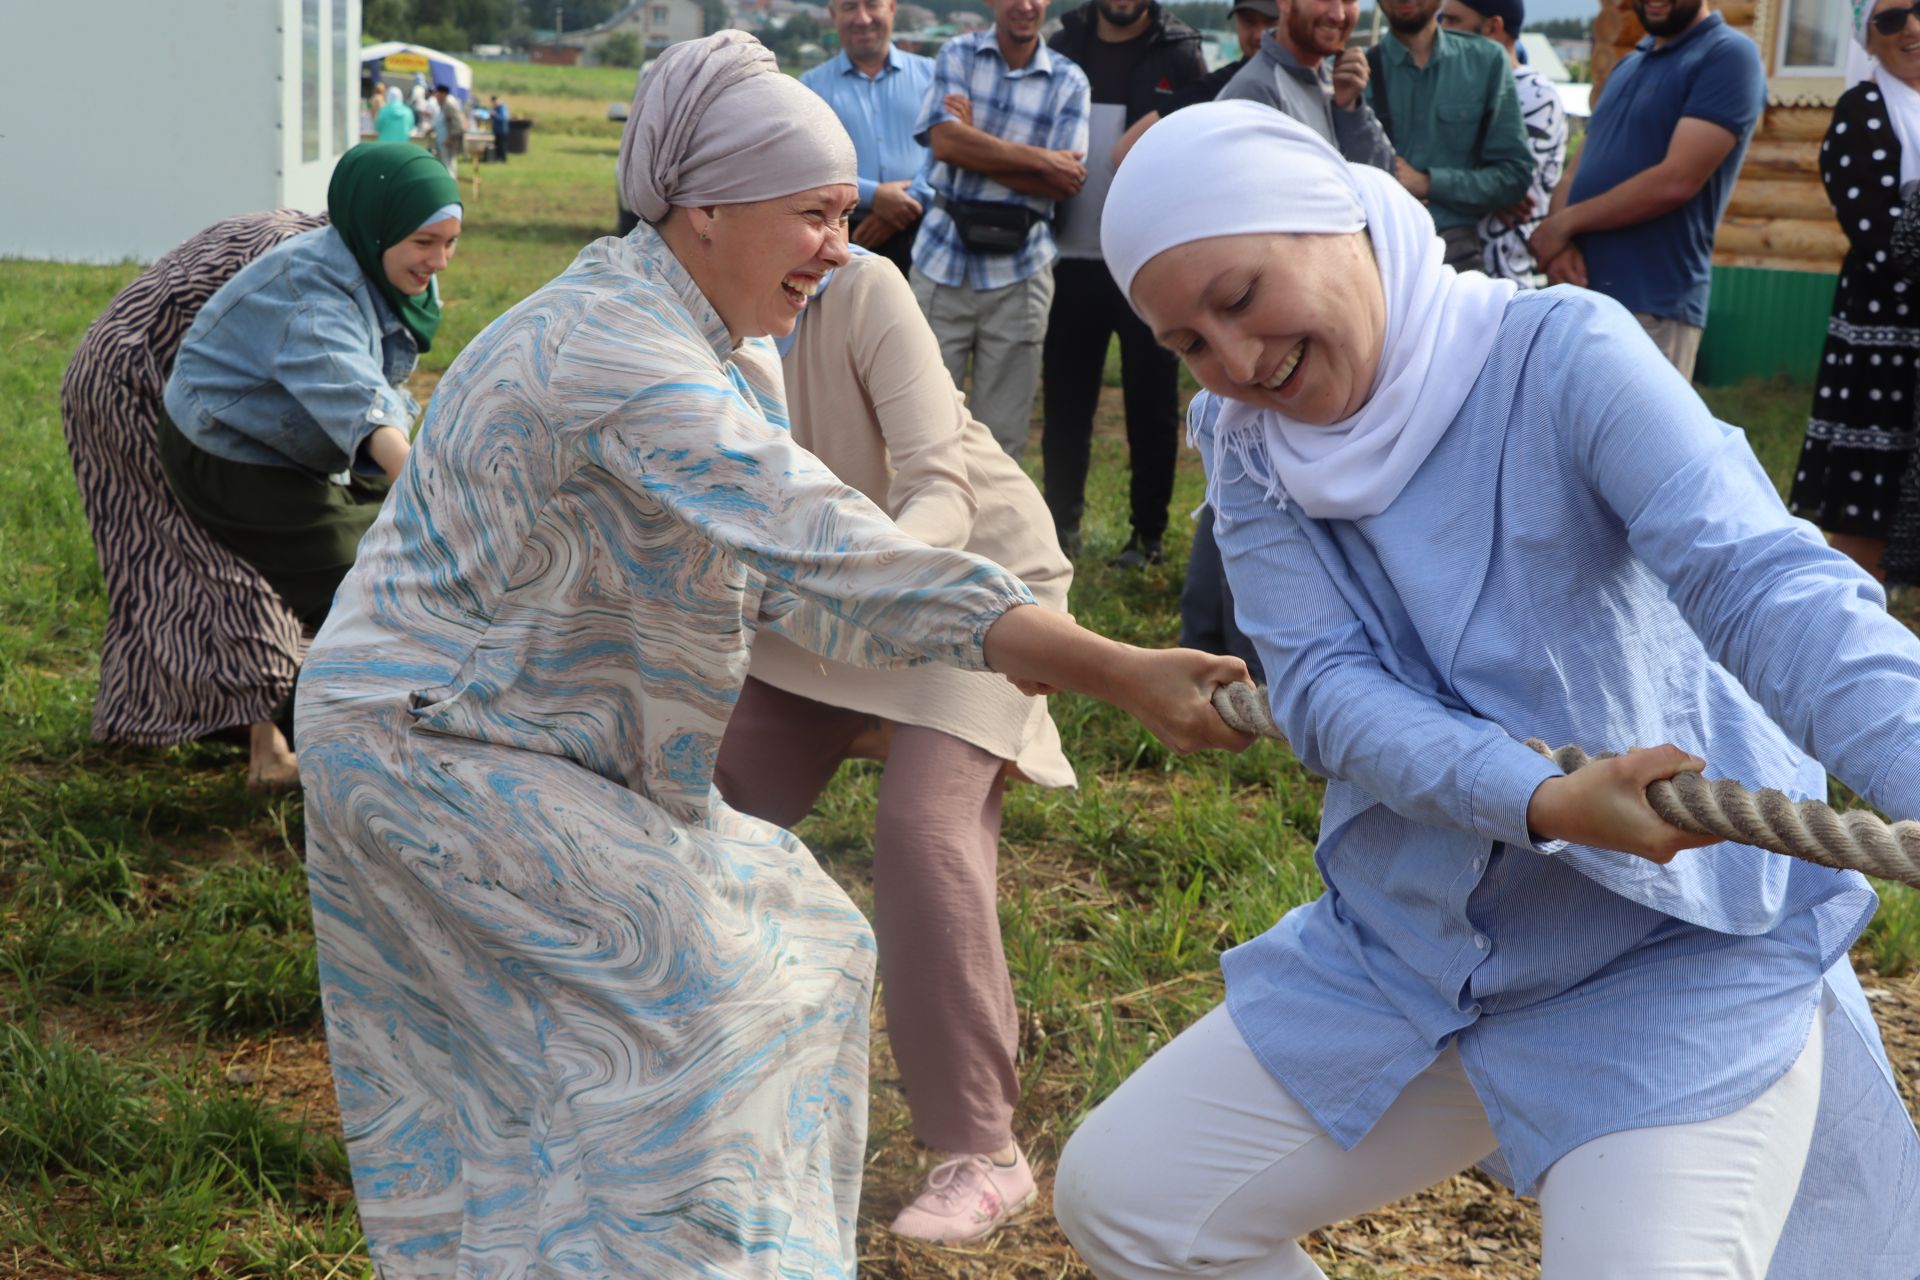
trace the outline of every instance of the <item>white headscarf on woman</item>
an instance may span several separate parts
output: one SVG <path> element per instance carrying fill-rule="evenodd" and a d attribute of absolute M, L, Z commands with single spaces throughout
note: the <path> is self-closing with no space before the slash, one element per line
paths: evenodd
<path fill-rule="evenodd" d="M 1101 238 L 1104 260 L 1131 302 L 1134 276 L 1153 257 L 1179 245 L 1208 238 L 1267 233 L 1368 233 L 1386 298 L 1387 328 L 1374 382 L 1358 413 L 1331 425 L 1304 424 L 1276 410 L 1227 401 L 1216 425 L 1216 457 L 1209 460 L 1210 485 L 1219 483 L 1219 449 L 1229 449 L 1283 507 L 1289 497 L 1311 518 L 1356 519 L 1385 511 L 1427 457 L 1464 403 L 1490 352 L 1515 284 L 1445 267 L 1443 246 L 1425 209 L 1388 174 L 1368 166 L 1349 165 L 1313 131 L 1267 106 L 1237 100 L 1196 106 L 1173 114 L 1145 133 L 1119 168 L 1104 207 Z"/>
<path fill-rule="evenodd" d="M 688 207 L 745 203 L 782 196 L 830 184 L 856 184 L 856 159 L 852 141 L 826 101 L 779 70 L 775 56 L 748 33 L 724 29 L 708 37 L 672 45 L 638 84 L 620 150 L 619 179 L 630 208 L 649 223 L 658 223 L 673 205 Z"/>
<path fill-rule="evenodd" d="M 1853 11 L 1856 48 L 1849 60 L 1849 85 L 1871 77 L 1875 81 L 1882 94 L 1893 130 L 1900 147 L 1900 185 L 1903 191 L 1908 185 L 1920 179 L 1920 91 L 1885 71 L 1866 53 L 1869 30 L 1876 0 L 1855 0 Z"/>

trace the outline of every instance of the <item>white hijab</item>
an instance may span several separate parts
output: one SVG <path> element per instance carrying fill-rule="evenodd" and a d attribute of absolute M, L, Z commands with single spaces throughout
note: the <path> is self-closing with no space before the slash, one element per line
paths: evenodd
<path fill-rule="evenodd" d="M 1209 460 L 1210 485 L 1219 483 L 1218 449 L 1230 450 L 1283 507 L 1290 497 L 1309 518 L 1350 520 L 1381 513 L 1398 496 L 1456 416 L 1484 366 L 1515 284 L 1445 267 L 1443 246 L 1425 209 L 1388 174 L 1372 167 L 1347 164 L 1320 136 L 1278 111 L 1246 100 L 1197 105 L 1172 115 L 1143 134 L 1116 174 L 1103 213 L 1102 250 L 1109 269 L 1131 302 L 1134 276 L 1149 260 L 1168 249 L 1200 239 L 1260 233 L 1369 233 L 1385 296 L 1387 328 L 1374 384 L 1357 414 L 1331 425 L 1304 424 L 1275 410 L 1228 401 L 1216 425 L 1216 457 Z"/>
<path fill-rule="evenodd" d="M 1865 52 L 1872 14 L 1877 0 L 1856 0 L 1854 7 L 1854 34 L 1856 46 L 1850 53 L 1848 68 L 1848 85 L 1872 78 L 1881 92 L 1894 133 L 1900 145 L 1900 185 L 1903 189 L 1920 178 L 1920 92 L 1885 71 Z"/>

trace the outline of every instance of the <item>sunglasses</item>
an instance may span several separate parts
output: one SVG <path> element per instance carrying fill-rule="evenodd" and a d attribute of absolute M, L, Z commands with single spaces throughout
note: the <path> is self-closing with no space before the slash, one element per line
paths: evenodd
<path fill-rule="evenodd" d="M 1920 13 L 1920 2 L 1910 6 L 1885 10 L 1873 14 L 1871 20 L 1874 29 L 1884 36 L 1895 36 L 1903 31 L 1911 18 Z"/>

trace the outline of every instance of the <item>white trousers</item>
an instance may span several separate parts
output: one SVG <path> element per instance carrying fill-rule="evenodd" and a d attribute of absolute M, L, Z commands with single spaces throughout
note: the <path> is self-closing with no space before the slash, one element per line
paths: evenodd
<path fill-rule="evenodd" d="M 1343 1151 L 1262 1067 L 1220 1005 L 1156 1054 L 1085 1120 L 1062 1153 L 1053 1201 L 1060 1225 L 1096 1275 L 1106 1280 L 1202 1276 L 1230 1280 L 1315 1280 L 1324 1276 L 1294 1238 L 1403 1198 L 1476 1164 L 1498 1145 L 1453 1046 L 1410 1084 L 1355 1149 Z M 1810 1147 L 1819 1102 L 1826 1009 L 1821 1009 L 1799 1061 L 1759 1098 L 1730 1114 L 1710 1121 L 1618 1132 L 1581 1145 L 1554 1164 L 1541 1183 L 1543 1276 L 1548 1280 L 1763 1280 L 1780 1236 Z"/>

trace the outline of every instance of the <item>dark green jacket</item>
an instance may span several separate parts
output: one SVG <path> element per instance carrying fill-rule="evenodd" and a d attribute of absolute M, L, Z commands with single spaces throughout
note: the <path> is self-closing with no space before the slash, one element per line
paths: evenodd
<path fill-rule="evenodd" d="M 1399 156 L 1431 178 L 1429 207 L 1437 228 L 1475 223 L 1481 215 L 1510 206 L 1529 190 L 1532 163 L 1507 54 L 1495 41 L 1441 30 L 1426 68 L 1416 68 L 1405 45 L 1389 33 L 1369 56 L 1372 69 L 1366 95 Z"/>

